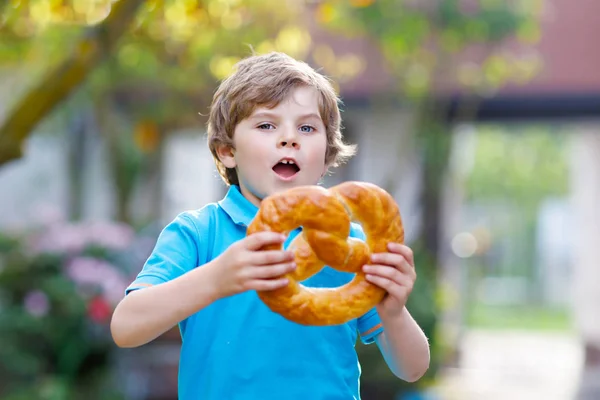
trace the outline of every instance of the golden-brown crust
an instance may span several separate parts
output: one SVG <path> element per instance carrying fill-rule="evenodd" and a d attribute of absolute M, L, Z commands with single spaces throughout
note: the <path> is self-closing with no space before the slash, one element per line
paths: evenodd
<path fill-rule="evenodd" d="M 271 231 L 287 233 L 298 227 L 302 226 L 302 233 L 295 238 L 289 246 L 295 252 L 296 270 L 286 276 L 290 283 L 281 289 L 258 292 L 259 297 L 273 311 L 292 321 L 304 325 L 332 325 L 341 324 L 364 314 L 381 301 L 386 294 L 384 290 L 366 280 L 361 267 L 369 261 L 372 252 L 385 252 L 389 242 L 404 242 L 404 230 L 398 206 L 390 194 L 376 185 L 363 182 L 346 182 L 328 189 L 317 186 L 301 186 L 270 196 L 263 200 L 256 216 L 248 228 L 247 235 L 260 231 Z M 320 270 L 326 264 L 337 270 L 354 273 L 353 280 L 339 288 L 308 288 L 299 283 Z M 366 235 L 366 242 L 349 237 L 351 221 L 360 223 Z M 272 245 L 264 249 L 280 249 L 282 246 Z"/>

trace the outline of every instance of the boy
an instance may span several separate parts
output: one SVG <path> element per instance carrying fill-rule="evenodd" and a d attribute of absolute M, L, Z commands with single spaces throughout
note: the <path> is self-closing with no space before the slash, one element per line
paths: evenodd
<path fill-rule="evenodd" d="M 339 326 L 313 327 L 295 324 L 272 312 L 259 299 L 256 290 L 272 290 L 288 284 L 282 276 L 295 268 L 293 255 L 288 251 L 258 251 L 265 244 L 290 242 L 301 229 L 294 230 L 287 238 L 273 232 L 261 232 L 246 237 L 246 228 L 258 209 L 261 199 L 273 193 L 301 185 L 316 184 L 328 170 L 354 154 L 354 148 L 343 143 L 340 131 L 340 116 L 336 94 L 327 79 L 305 64 L 280 53 L 248 57 L 237 65 L 237 71 L 222 82 L 214 97 L 208 124 L 208 140 L 218 171 L 229 186 L 227 196 L 217 203 L 178 215 L 160 234 L 154 251 L 114 312 L 111 327 L 114 340 L 120 347 L 137 347 L 149 342 L 179 323 L 183 341 L 179 372 L 179 398 L 184 400 L 267 399 L 358 399 L 360 369 L 354 347 L 358 334 L 364 343 L 376 342 L 390 368 L 398 377 L 410 381 L 418 380 L 429 367 L 429 349 L 427 340 L 404 306 L 416 278 L 411 250 L 401 244 L 389 243 L 389 253 L 373 254 L 372 263 L 364 267 L 369 280 L 389 293 L 377 307 L 358 319 Z M 338 287 L 351 280 L 353 276 L 327 267 L 303 283 L 315 287 Z M 352 225 L 352 236 L 365 239 L 359 225 Z"/>

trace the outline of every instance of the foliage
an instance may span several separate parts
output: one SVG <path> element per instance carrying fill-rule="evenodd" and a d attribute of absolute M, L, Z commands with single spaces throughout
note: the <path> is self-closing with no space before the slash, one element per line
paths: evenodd
<path fill-rule="evenodd" d="M 221 1 L 217 0 L 193 1 L 172 0 L 160 2 L 148 1 L 138 17 L 130 33 L 123 38 L 121 47 L 114 55 L 112 62 L 94 74 L 90 82 L 95 92 L 107 94 L 115 98 L 139 119 L 150 119 L 164 125 L 197 125 L 198 113 L 205 114 L 217 80 L 229 75 L 235 63 L 252 52 L 278 48 L 300 58 L 304 55 L 310 41 L 305 29 L 293 23 L 294 7 L 281 7 L 279 1 L 267 0 Z"/>
<path fill-rule="evenodd" d="M 355 35 L 359 32 L 373 38 L 385 57 L 386 66 L 395 78 L 397 85 L 394 89 L 401 91 L 407 99 L 420 99 L 456 89 L 460 91 L 478 95 L 488 95 L 495 90 L 509 83 L 524 83 L 536 75 L 542 66 L 538 55 L 528 50 L 527 46 L 539 39 L 538 17 L 542 10 L 542 2 L 525 0 L 500 1 L 490 0 L 450 0 L 406 1 L 388 0 L 376 1 L 368 0 L 344 2 L 330 0 L 322 2 L 316 11 L 318 19 L 339 32 Z M 498 46 L 509 41 L 520 43 L 525 46 L 515 46 L 516 50 L 508 52 L 507 47 Z"/>
<path fill-rule="evenodd" d="M 487 329 L 497 331 L 518 329 L 525 330 L 569 332 L 573 331 L 573 323 L 571 314 L 569 309 L 528 306 L 524 308 L 522 305 L 514 306 L 495 306 L 473 303 L 470 307 L 468 317 L 468 322 L 469 326 L 479 329 Z"/>
<path fill-rule="evenodd" d="M 88 73 L 104 61 L 116 45 L 119 38 L 127 28 L 143 0 L 121 1 L 115 4 L 112 11 L 101 24 L 87 30 L 86 35 L 74 44 L 71 54 L 50 70 L 47 74 L 49 78 L 33 86 L 16 104 L 14 112 L 9 115 L 5 122 L 0 128 L 0 163 L 19 158 L 22 154 L 23 143 L 30 133 L 60 102 L 69 97 L 76 88 L 84 81 Z M 20 8 L 18 3 L 14 8 Z M 45 3 L 35 3 L 39 5 Z"/>
<path fill-rule="evenodd" d="M 298 9 L 288 2 L 283 8 L 278 0 L 240 0 L 236 1 L 210 0 L 147 0 L 143 4 L 134 21 L 121 38 L 119 48 L 110 54 L 110 61 L 97 69 L 86 83 L 93 97 L 101 95 L 117 96 L 123 105 L 130 105 L 128 112 L 161 122 L 180 118 L 184 115 L 196 116 L 210 95 L 215 81 L 229 74 L 234 63 L 255 48 L 257 52 L 278 48 L 300 58 L 305 55 L 310 38 L 301 24 L 293 23 Z M 102 22 L 111 8 L 112 0 L 83 1 L 79 0 L 16 2 L 16 6 L 6 6 L 6 21 L 1 27 L 4 40 L 0 40 L 0 54 L 6 54 L 5 60 L 27 60 L 27 65 L 48 65 L 48 60 L 55 63 L 64 58 L 70 48 L 97 23 Z"/>
<path fill-rule="evenodd" d="M 490 125 L 478 128 L 473 154 L 464 154 L 473 160 L 467 183 L 466 190 L 469 199 L 480 201 L 509 198 L 522 207 L 538 207 L 541 200 L 550 196 L 565 196 L 568 191 L 568 169 L 566 153 L 566 137 L 553 129 L 549 131 L 547 126 L 536 126 L 524 128 L 513 127 L 510 132 L 499 126 Z"/>
<path fill-rule="evenodd" d="M 85 52 L 72 51 L 87 43 L 97 50 L 96 59 L 107 59 L 105 63 L 88 64 L 78 75 L 84 82 L 79 88 L 88 101 L 73 103 L 81 108 L 80 113 L 88 113 L 91 105 L 98 128 L 109 148 L 108 163 L 115 182 L 118 215 L 119 221 L 132 221 L 128 210 L 132 193 L 132 185 L 145 175 L 159 175 L 161 153 L 166 133 L 178 127 L 199 126 L 199 113 L 205 116 L 216 81 L 229 73 L 234 63 L 251 52 L 251 47 L 260 52 L 277 49 L 302 59 L 310 44 L 310 38 L 304 26 L 296 21 L 301 3 L 288 2 L 282 7 L 279 0 L 203 0 L 148 0 L 143 3 L 132 24 L 123 18 L 120 25 L 102 30 L 106 35 L 94 35 L 100 25 L 105 24 L 123 1 L 115 3 L 111 0 L 32 0 L 6 3 L 0 25 L 0 53 L 5 55 L 1 62 L 13 73 L 18 61 L 25 60 L 24 71 L 14 75 L 23 81 L 25 96 L 16 95 L 5 100 L 11 110 L 0 130 L 0 165 L 21 155 L 23 142 L 41 120 L 66 98 L 73 88 L 73 80 L 66 79 L 69 69 L 62 66 L 76 66 L 85 61 Z M 124 32 L 115 50 L 106 45 L 106 37 L 114 41 L 117 35 L 111 35 L 117 29 Z M 57 68 L 47 73 L 42 72 L 56 63 Z M 27 89 L 31 82 L 37 82 L 32 89 Z M 158 183 L 154 190 L 161 191 Z"/>
<path fill-rule="evenodd" d="M 108 325 L 114 306 L 123 295 L 132 273 L 126 266 L 138 265 L 145 254 L 144 241 L 136 236 L 131 228 L 120 224 L 105 223 L 83 224 L 63 223 L 45 227 L 26 234 L 0 236 L 0 380 L 0 393 L 3 399 L 72 399 L 87 398 L 92 399 L 109 398 L 110 392 L 104 387 L 114 347 Z"/>
<path fill-rule="evenodd" d="M 522 301 L 534 305 L 547 304 L 544 286 L 540 270 L 547 269 L 545 251 L 540 249 L 540 230 L 544 225 L 543 211 L 547 204 L 566 201 L 569 189 L 568 146 L 568 137 L 560 126 L 543 124 L 502 126 L 491 124 L 477 127 L 470 132 L 471 142 L 458 156 L 465 165 L 465 210 L 472 224 L 468 229 L 477 241 L 477 256 L 469 262 L 468 280 L 475 282 L 484 277 L 518 277 L 524 286 L 524 293 L 519 296 L 515 288 L 504 300 Z M 489 310 L 476 307 L 473 312 L 473 318 L 486 325 L 490 325 L 491 319 L 496 318 L 497 323 L 505 322 L 507 326 L 515 325 L 499 310 L 485 314 Z M 541 312 L 538 319 L 532 319 L 528 325 L 543 324 L 548 319 Z M 478 294 L 473 293 L 465 296 L 479 298 Z M 554 259 L 559 265 L 563 261 Z"/>

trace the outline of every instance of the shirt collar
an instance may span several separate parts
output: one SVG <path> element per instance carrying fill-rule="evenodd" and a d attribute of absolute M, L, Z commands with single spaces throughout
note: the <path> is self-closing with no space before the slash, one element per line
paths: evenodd
<path fill-rule="evenodd" d="M 217 203 L 230 217 L 236 224 L 242 225 L 247 227 L 255 216 L 258 211 L 258 207 L 257 207 L 244 197 L 240 190 L 239 186 L 231 184 L 225 197 Z"/>

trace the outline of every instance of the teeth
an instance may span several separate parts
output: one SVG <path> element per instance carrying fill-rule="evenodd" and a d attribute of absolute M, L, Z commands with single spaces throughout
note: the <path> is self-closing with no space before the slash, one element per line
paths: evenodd
<path fill-rule="evenodd" d="M 282 160 L 281 163 L 284 164 L 294 164 L 296 163 L 292 160 Z"/>

